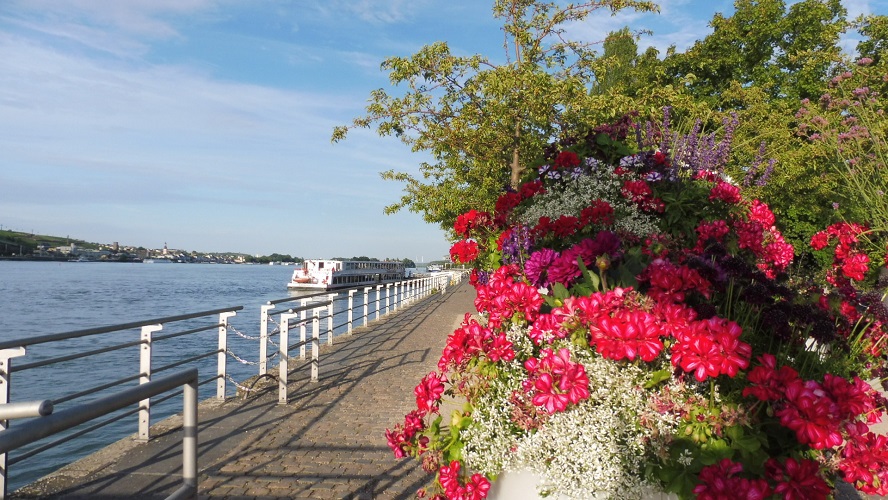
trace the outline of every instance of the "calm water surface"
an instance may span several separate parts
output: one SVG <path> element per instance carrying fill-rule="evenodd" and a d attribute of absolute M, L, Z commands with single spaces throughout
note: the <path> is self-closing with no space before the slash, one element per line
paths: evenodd
<path fill-rule="evenodd" d="M 260 307 L 265 301 L 289 297 L 286 285 L 294 268 L 290 266 L 243 265 L 40 262 L 0 262 L 0 340 L 9 340 L 138 321 L 241 305 L 245 308 L 230 322 L 236 329 L 248 335 L 258 336 Z M 138 373 L 138 350 L 134 347 L 56 366 L 51 370 L 37 369 L 13 373 L 11 382 L 12 402 L 49 399 Z M 10 491 L 35 480 L 63 465 L 137 431 L 136 415 L 10 466 Z M 139 330 L 135 329 L 67 341 L 49 346 L 32 346 L 25 357 L 12 361 L 19 364 L 100 346 L 138 340 Z M 154 363 L 163 363 L 164 358 L 179 359 L 189 352 L 199 354 L 214 348 L 217 336 L 216 329 L 185 337 L 171 352 L 164 352 L 159 342 L 155 350 Z M 230 335 L 229 348 L 240 356 L 255 363 L 258 357 L 258 343 Z M 153 422 L 181 410 L 181 396 L 152 409 Z M 242 365 L 229 358 L 229 372 L 235 380 L 243 380 L 259 372 L 256 366 Z M 202 363 L 199 369 L 203 380 L 216 373 L 214 357 Z M 215 383 L 201 386 L 200 399 L 214 395 Z M 234 389 L 229 383 L 229 395 Z"/>

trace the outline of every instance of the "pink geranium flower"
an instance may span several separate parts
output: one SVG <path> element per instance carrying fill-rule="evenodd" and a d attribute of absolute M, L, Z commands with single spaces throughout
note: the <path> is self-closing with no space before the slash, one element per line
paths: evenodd
<path fill-rule="evenodd" d="M 672 365 L 694 374 L 697 380 L 702 382 L 708 378 L 723 375 L 734 377 L 742 369 L 748 368 L 751 351 L 751 346 L 739 340 L 741 329 L 735 322 L 716 317 L 692 323 L 689 328 L 679 335 L 672 349 Z"/>

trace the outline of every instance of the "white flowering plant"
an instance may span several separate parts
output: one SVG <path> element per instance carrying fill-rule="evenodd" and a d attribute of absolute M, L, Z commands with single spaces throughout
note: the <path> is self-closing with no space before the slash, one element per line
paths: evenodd
<path fill-rule="evenodd" d="M 523 186 L 500 197 L 493 214 L 472 210 L 458 218 L 453 230 L 463 238 L 450 249 L 454 262 L 471 263 L 477 313 L 469 315 L 449 337 L 437 367 L 415 386 L 416 408 L 386 435 L 396 457 L 416 457 L 435 478 L 433 487 L 418 494 L 435 498 L 484 499 L 495 479 L 505 471 L 528 470 L 540 476 L 539 493 L 567 498 L 640 498 L 656 492 L 671 492 L 682 498 L 827 498 L 838 476 L 865 492 L 888 494 L 888 437 L 869 430 L 885 409 L 885 400 L 864 380 L 885 377 L 888 314 L 879 296 L 857 292 L 857 285 L 874 273 L 857 248 L 861 227 L 839 222 L 811 238 L 815 249 L 836 253 L 828 283 L 791 282 L 786 275 L 795 253 L 777 228 L 774 214 L 760 200 L 749 200 L 717 168 L 726 161 L 730 133 L 720 141 L 694 133 L 692 137 L 671 135 L 666 122 L 628 146 L 629 119 L 594 129 L 586 141 L 572 141 L 569 148 L 554 147 Z M 457 406 L 446 423 L 441 407 L 447 399 Z"/>

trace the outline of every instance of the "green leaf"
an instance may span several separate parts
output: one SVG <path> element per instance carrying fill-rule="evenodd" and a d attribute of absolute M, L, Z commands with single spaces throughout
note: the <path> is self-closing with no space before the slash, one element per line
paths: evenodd
<path fill-rule="evenodd" d="M 645 388 L 648 389 L 652 388 L 671 377 L 672 371 L 663 369 L 653 372 L 649 381 L 645 384 Z"/>

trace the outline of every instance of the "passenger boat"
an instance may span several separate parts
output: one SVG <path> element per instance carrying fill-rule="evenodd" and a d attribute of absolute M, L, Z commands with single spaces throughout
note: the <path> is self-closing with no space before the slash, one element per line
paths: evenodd
<path fill-rule="evenodd" d="M 294 270 L 291 280 L 288 284 L 288 289 L 316 290 L 322 291 L 350 287 L 366 286 L 389 283 L 405 279 L 405 267 L 403 263 L 395 261 L 328 260 L 305 260 L 301 269 Z"/>

